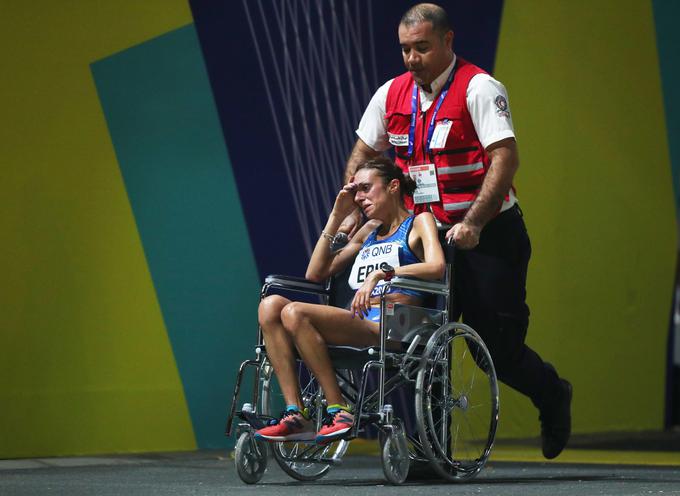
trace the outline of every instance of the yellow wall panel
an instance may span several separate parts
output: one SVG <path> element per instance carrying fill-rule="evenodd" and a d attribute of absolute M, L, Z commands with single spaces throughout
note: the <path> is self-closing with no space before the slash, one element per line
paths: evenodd
<path fill-rule="evenodd" d="M 651 3 L 644 1 L 574 1 L 506 0 L 494 74 L 507 85 L 520 151 L 521 165 L 516 184 L 534 248 L 527 289 L 532 313 L 528 342 L 574 384 L 574 430 L 578 432 L 659 428 L 663 427 L 666 342 L 675 268 L 676 233 L 671 178 Z M 505 388 L 503 392 L 501 436 L 538 435 L 536 413 L 525 399 Z"/>
<path fill-rule="evenodd" d="M 140 2 L 130 0 L 113 2 L 4 2 L 0 22 L 0 46 L 3 69 L 0 76 L 1 139 L 0 222 L 3 283 L 0 290 L 0 457 L 12 457 L 135 450 L 141 451 L 195 448 L 195 441 L 180 381 L 135 224 L 90 71 L 89 63 L 192 22 L 188 3 L 183 0 Z"/>

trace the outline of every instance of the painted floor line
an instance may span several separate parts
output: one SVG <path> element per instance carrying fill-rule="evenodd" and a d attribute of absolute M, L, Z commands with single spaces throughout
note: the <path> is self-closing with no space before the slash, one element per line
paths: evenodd
<path fill-rule="evenodd" d="M 676 452 L 658 451 L 599 450 L 583 449 L 567 449 L 554 460 L 546 460 L 542 455 L 539 450 L 525 447 L 501 446 L 493 449 L 490 459 L 492 461 L 531 462 L 581 464 L 613 464 L 659 466 L 680 466 L 680 453 Z"/>
<path fill-rule="evenodd" d="M 550 463 L 583 464 L 667 466 L 680 466 L 680 452 L 658 451 L 599 450 L 585 449 L 566 449 L 560 456 L 553 460 L 546 460 L 542 455 L 539 447 L 501 445 L 493 448 L 490 458 L 490 462 L 527 462 Z M 379 455 L 379 445 L 377 440 L 355 439 L 350 444 L 348 455 Z"/>

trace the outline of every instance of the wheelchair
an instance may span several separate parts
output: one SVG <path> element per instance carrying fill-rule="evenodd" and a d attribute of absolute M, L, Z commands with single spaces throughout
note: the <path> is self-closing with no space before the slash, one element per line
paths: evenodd
<path fill-rule="evenodd" d="M 293 479 L 312 482 L 326 475 L 332 467 L 341 463 L 351 440 L 373 428 L 377 430 L 383 473 L 390 484 L 404 483 L 411 472 L 432 475 L 454 482 L 468 480 L 480 472 L 489 458 L 495 438 L 499 412 L 499 395 L 496 373 L 489 351 L 478 334 L 466 324 L 450 321 L 454 302 L 451 287 L 454 246 L 445 245 L 447 267 L 445 280 L 440 282 L 398 277 L 386 282 L 381 296 L 380 345 L 363 348 L 328 346 L 341 391 L 348 404 L 354 405 L 355 424 L 346 438 L 322 445 L 308 441 L 266 442 L 255 440 L 254 431 L 267 425 L 284 406 L 273 369 L 268 360 L 261 329 L 258 330 L 255 358 L 243 362 L 239 368 L 226 427 L 226 435 L 231 437 L 236 418 L 237 439 L 234 455 L 238 476 L 247 484 L 258 483 L 266 470 L 270 449 L 276 462 Z M 296 277 L 269 275 L 261 289 L 261 300 L 275 290 L 317 295 L 324 304 L 334 304 L 333 280 L 320 284 Z M 299 359 L 298 376 L 303 401 L 319 430 L 325 414 L 326 404 L 321 388 Z M 391 287 L 421 291 L 440 303 L 444 301 L 443 309 L 405 305 L 390 302 L 384 298 Z M 388 399 L 401 389 L 406 389 L 413 403 L 407 412 L 398 412 Z M 252 397 L 237 411 L 243 379 L 248 370 L 253 371 Z M 408 425 L 401 419 L 415 410 L 415 421 Z"/>

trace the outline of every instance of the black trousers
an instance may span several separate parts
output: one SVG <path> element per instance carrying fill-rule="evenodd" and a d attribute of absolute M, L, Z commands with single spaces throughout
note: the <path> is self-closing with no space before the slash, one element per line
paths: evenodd
<path fill-rule="evenodd" d="M 530 242 L 520 209 L 517 205 L 491 220 L 481 232 L 479 245 L 471 250 L 455 250 L 453 287 L 455 302 L 453 320 L 457 320 L 462 314 L 462 321 L 473 328 L 482 338 L 489 349 L 495 366 L 498 378 L 503 382 L 531 399 L 539 409 L 552 389 L 558 385 L 558 377 L 554 367 L 543 361 L 539 355 L 525 344 L 530 312 L 526 302 L 526 278 L 531 249 Z"/>

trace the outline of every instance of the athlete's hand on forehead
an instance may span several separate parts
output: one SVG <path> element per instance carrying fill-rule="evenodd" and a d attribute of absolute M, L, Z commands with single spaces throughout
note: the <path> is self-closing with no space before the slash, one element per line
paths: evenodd
<path fill-rule="evenodd" d="M 351 178 L 349 182 L 345 185 L 343 186 L 343 190 L 349 193 L 357 192 L 356 191 L 359 186 L 357 183 L 353 182 L 353 178 Z"/>
<path fill-rule="evenodd" d="M 354 183 L 350 182 L 342 187 L 337 195 L 333 209 L 337 215 L 341 215 L 343 219 L 354 211 L 357 207 L 353 200 L 358 186 Z"/>

